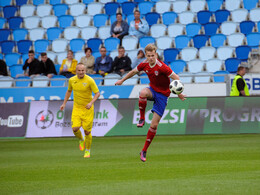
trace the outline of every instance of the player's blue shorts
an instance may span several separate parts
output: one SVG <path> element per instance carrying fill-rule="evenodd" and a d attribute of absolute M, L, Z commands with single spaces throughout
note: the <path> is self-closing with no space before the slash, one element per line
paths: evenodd
<path fill-rule="evenodd" d="M 162 117 L 164 112 L 167 105 L 168 97 L 162 94 L 155 91 L 150 87 L 147 87 L 151 90 L 153 97 L 152 101 L 154 101 L 153 108 L 152 107 L 152 112 L 154 112 L 158 114 L 158 115 Z"/>

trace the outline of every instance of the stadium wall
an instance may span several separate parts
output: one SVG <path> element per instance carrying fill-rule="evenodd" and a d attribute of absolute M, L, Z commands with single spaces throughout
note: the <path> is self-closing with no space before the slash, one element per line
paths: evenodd
<path fill-rule="evenodd" d="M 177 98 L 169 98 L 168 104 L 159 126 L 157 135 L 173 135 L 196 134 L 232 134 L 255 133 L 260 133 L 260 97 L 192 97 L 183 102 Z M 68 102 L 64 111 L 58 110 L 63 101 L 32 101 L 29 103 L 4 103 L 0 104 L 1 113 L 0 114 L 1 123 L 0 134 L 1 137 L 59 137 L 74 136 L 72 132 L 70 120 L 73 104 L 72 100 Z M 150 123 L 152 118 L 152 103 L 148 102 L 146 113 L 146 125 L 142 129 L 135 127 L 139 119 L 138 99 L 114 99 L 112 100 L 98 100 L 95 104 L 95 114 L 92 132 L 93 136 L 118 136 L 141 135 L 146 135 Z M 9 118 L 15 119 L 20 126 L 8 126 L 9 122 Z M 20 119 L 23 115 L 23 120 Z"/>

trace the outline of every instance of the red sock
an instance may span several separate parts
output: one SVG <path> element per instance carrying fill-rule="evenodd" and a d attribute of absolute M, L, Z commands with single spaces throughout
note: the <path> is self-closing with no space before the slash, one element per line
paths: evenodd
<path fill-rule="evenodd" d="M 145 119 L 145 111 L 147 103 L 147 99 L 148 98 L 139 96 L 139 105 L 140 115 L 140 119 Z"/>
<path fill-rule="evenodd" d="M 156 129 L 154 129 L 150 127 L 148 131 L 146 141 L 142 150 L 143 151 L 147 151 L 147 150 L 153 139 L 156 134 Z"/>

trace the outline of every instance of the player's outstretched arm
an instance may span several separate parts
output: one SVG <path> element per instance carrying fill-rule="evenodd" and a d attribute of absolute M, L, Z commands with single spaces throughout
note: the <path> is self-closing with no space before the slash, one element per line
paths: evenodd
<path fill-rule="evenodd" d="M 67 102 L 71 95 L 72 91 L 67 91 L 65 95 L 63 103 L 60 107 L 60 110 L 63 111 Z"/>
<path fill-rule="evenodd" d="M 181 93 L 182 94 L 178 94 L 178 96 L 182 101 L 186 100 L 186 95 Z"/>
<path fill-rule="evenodd" d="M 119 80 L 114 84 L 116 85 L 122 85 L 123 82 L 128 79 L 132 77 L 139 72 L 138 71 L 137 69 L 134 69 L 130 71 L 130 73 L 129 71 L 125 77 Z"/>

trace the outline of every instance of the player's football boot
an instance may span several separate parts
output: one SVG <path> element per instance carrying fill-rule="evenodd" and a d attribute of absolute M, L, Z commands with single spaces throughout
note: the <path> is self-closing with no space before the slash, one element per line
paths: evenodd
<path fill-rule="evenodd" d="M 144 126 L 145 122 L 145 120 L 144 119 L 140 119 L 137 125 L 138 128 L 140 128 Z"/>
<path fill-rule="evenodd" d="M 84 156 L 84 158 L 90 158 L 90 152 L 86 150 Z"/>
<path fill-rule="evenodd" d="M 83 141 L 80 140 L 79 143 L 79 149 L 82 151 L 86 150 L 85 149 L 85 140 Z"/>
<path fill-rule="evenodd" d="M 141 151 L 140 154 L 140 160 L 144 162 L 146 161 L 146 151 Z"/>

